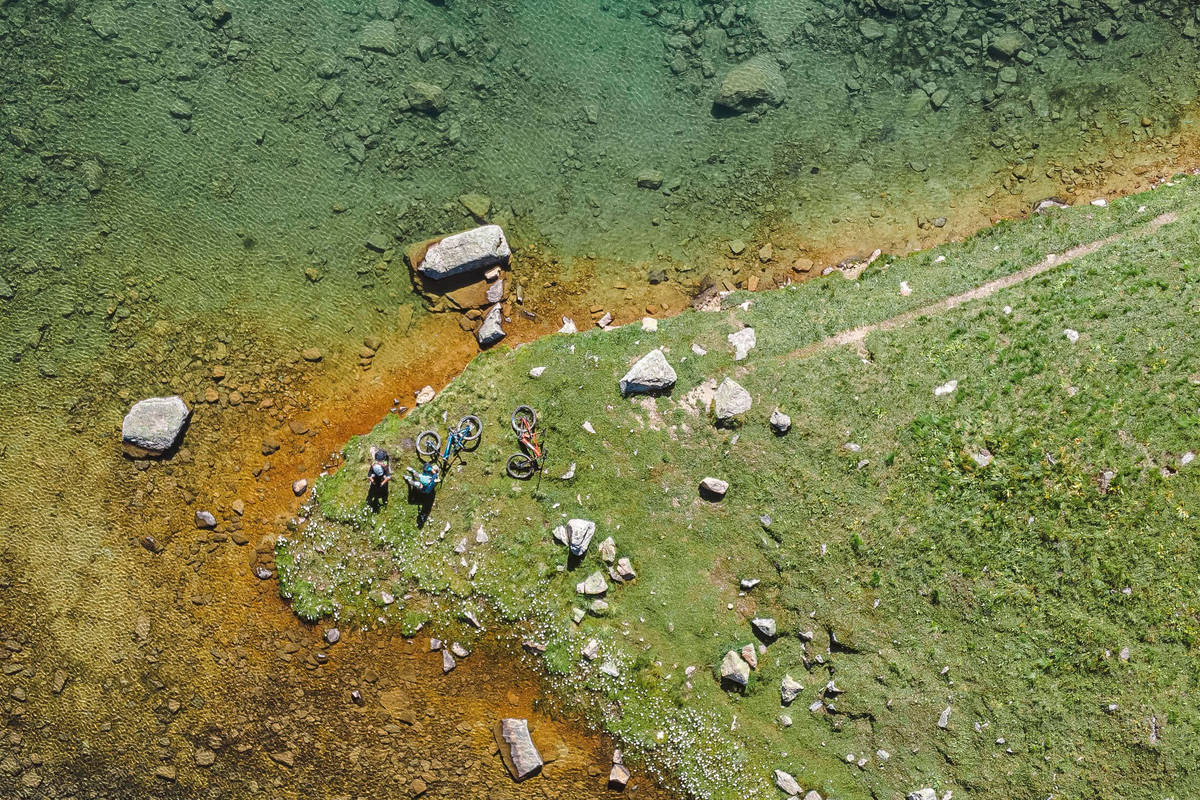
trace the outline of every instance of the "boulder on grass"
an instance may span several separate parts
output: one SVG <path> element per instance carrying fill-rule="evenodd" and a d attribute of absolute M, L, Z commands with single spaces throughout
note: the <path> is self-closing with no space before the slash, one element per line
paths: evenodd
<path fill-rule="evenodd" d="M 637 361 L 619 381 L 620 392 L 624 395 L 664 391 L 671 388 L 676 382 L 677 376 L 674 370 L 667 361 L 661 350 L 655 349 Z"/>
<path fill-rule="evenodd" d="M 752 406 L 752 397 L 746 389 L 730 378 L 726 377 L 718 387 L 714 396 L 714 412 L 718 422 L 726 422 L 750 410 Z"/>
<path fill-rule="evenodd" d="M 721 666 L 721 681 L 724 686 L 743 688 L 747 686 L 750 673 L 750 665 L 745 661 L 737 650 L 729 650 L 724 657 Z"/>

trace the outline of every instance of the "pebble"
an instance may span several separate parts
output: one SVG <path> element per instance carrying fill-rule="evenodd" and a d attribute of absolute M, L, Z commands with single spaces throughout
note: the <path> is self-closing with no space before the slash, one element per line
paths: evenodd
<path fill-rule="evenodd" d="M 211 529 L 216 527 L 217 521 L 213 514 L 206 510 L 199 510 L 195 512 L 194 521 L 197 528 L 202 529 Z"/>
<path fill-rule="evenodd" d="M 308 481 L 303 478 L 293 481 L 292 488 L 294 495 L 299 496 L 304 494 L 308 487 Z"/>

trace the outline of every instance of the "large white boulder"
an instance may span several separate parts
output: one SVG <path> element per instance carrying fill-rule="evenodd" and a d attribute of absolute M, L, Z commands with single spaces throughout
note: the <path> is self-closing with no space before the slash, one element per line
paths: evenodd
<path fill-rule="evenodd" d="M 663 391 L 670 388 L 676 383 L 677 375 L 660 350 L 656 349 L 651 351 L 634 364 L 619 382 L 619 386 L 623 395 Z"/>
<path fill-rule="evenodd" d="M 442 279 L 458 274 L 480 270 L 498 264 L 506 263 L 512 254 L 503 231 L 498 225 L 486 225 L 448 236 L 428 247 L 417 269 L 423 276 L 435 279 Z"/>
<path fill-rule="evenodd" d="M 176 443 L 190 415 L 190 410 L 179 396 L 146 398 L 133 406 L 124 418 L 122 428 L 122 442 L 137 454 L 159 455 L 171 449 Z"/>

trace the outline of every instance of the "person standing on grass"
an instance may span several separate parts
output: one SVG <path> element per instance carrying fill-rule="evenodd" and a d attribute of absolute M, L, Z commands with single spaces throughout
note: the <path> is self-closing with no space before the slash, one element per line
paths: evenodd
<path fill-rule="evenodd" d="M 370 465 L 367 472 L 368 484 L 367 501 L 374 513 L 387 504 L 391 476 L 390 459 L 387 451 L 371 446 L 369 453 Z"/>

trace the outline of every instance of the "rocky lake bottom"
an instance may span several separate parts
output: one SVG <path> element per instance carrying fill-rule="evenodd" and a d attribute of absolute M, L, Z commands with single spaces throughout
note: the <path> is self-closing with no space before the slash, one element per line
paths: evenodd
<path fill-rule="evenodd" d="M 457 374 L 477 352 L 479 314 L 419 293 L 404 257 L 409 244 L 487 222 L 502 225 L 515 252 L 503 299 L 509 345 L 557 330 L 565 314 L 583 327 L 610 312 L 617 323 L 680 312 L 704 289 L 762 288 L 819 275 L 824 267 L 882 250 L 901 254 L 965 235 L 1052 196 L 1074 204 L 1139 188 L 1196 163 L 1197 16 L 1184 2 L 801 2 L 507 2 L 87 2 L 0 2 L 0 372 L 0 719 L 0 794 L 17 797 L 380 796 L 386 791 L 444 797 L 595 797 L 607 776 L 612 746 L 541 695 L 537 681 L 497 644 L 442 679 L 439 661 L 393 631 L 345 630 L 334 646 L 279 599 L 273 544 L 299 505 L 291 484 L 335 465 L 343 442 Z M 165 460 L 129 458 L 120 451 L 121 418 L 134 400 L 178 393 L 194 411 L 182 448 Z M 545 783 L 512 784 L 493 751 L 491 723 L 504 714 L 541 718 L 550 736 Z M 668 796 L 643 775 L 630 796 Z M 198 510 L 214 514 L 215 528 L 196 528 Z"/>

